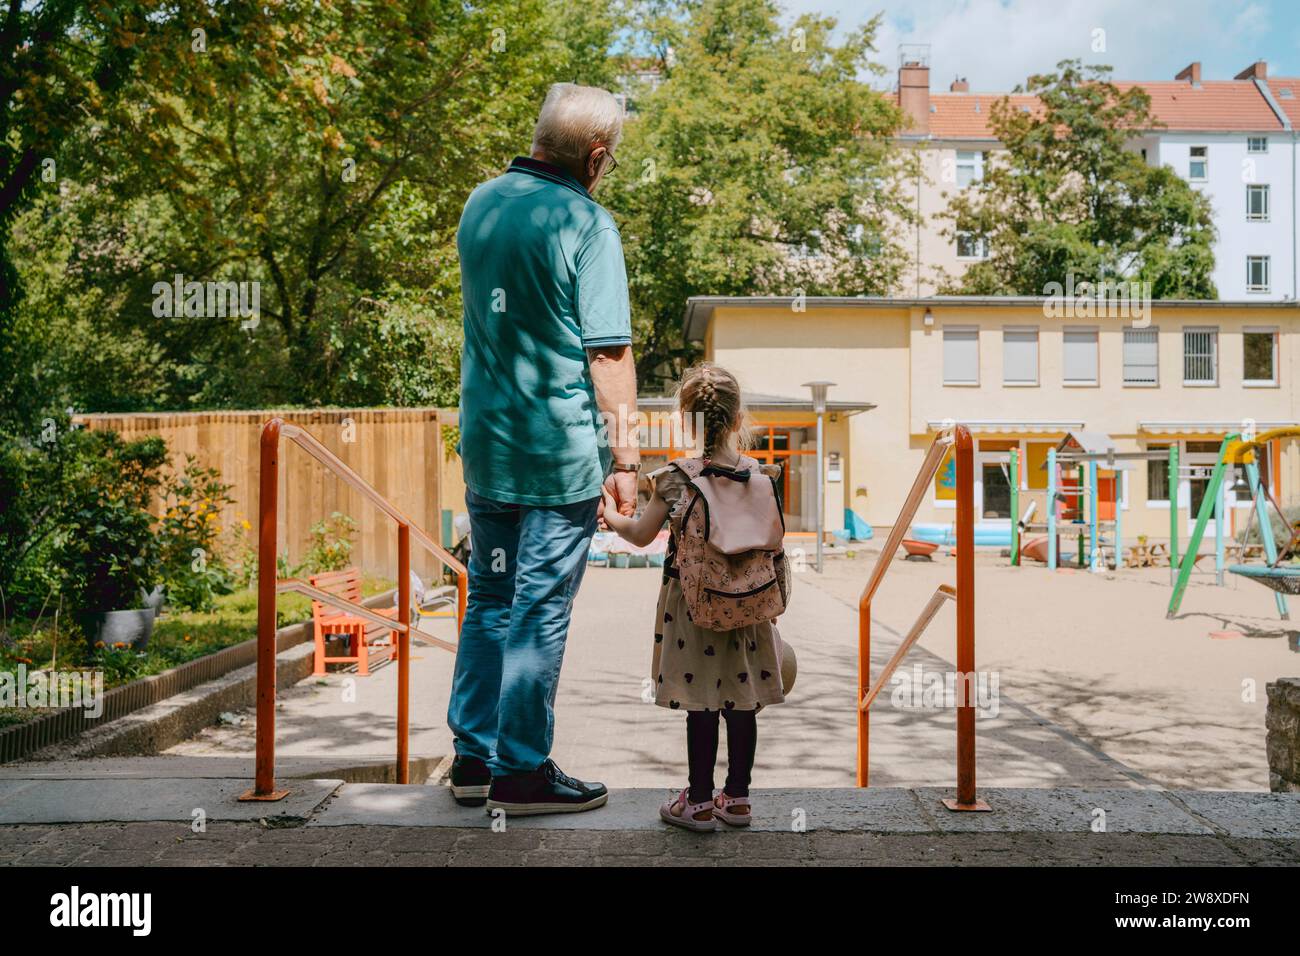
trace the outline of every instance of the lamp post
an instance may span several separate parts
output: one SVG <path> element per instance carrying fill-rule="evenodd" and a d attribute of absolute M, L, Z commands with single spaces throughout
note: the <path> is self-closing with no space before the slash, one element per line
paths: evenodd
<path fill-rule="evenodd" d="M 803 384 L 811 390 L 813 409 L 817 416 L 816 445 L 817 478 L 816 485 L 816 571 L 822 574 L 823 568 L 824 500 L 825 467 L 824 458 L 824 419 L 828 389 L 837 383 L 824 380 L 817 380 Z"/>

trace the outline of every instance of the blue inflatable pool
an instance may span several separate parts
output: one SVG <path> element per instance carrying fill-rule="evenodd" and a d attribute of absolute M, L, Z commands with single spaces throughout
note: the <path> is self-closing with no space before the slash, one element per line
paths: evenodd
<path fill-rule="evenodd" d="M 916 523 L 911 526 L 909 536 L 917 540 L 938 544 L 942 546 L 955 546 L 955 524 L 931 523 Z M 1010 548 L 1011 532 L 1010 523 L 978 522 L 975 526 L 975 545 L 981 547 L 995 547 Z"/>

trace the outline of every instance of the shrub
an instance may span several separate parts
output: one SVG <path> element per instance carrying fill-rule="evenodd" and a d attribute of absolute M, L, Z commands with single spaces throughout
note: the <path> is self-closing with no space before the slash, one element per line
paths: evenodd
<path fill-rule="evenodd" d="M 158 580 L 157 542 L 149 509 L 166 459 L 166 445 L 158 436 L 125 443 L 116 433 L 82 431 L 51 419 L 39 442 L 13 435 L 5 436 L 0 461 L 0 512 L 6 513 L 0 551 L 13 542 L 15 550 L 0 572 L 0 584 L 14 591 L 19 612 L 34 613 L 50 596 L 40 591 L 56 582 L 72 609 L 92 611 L 140 607 L 140 590 L 151 588 Z"/>
<path fill-rule="evenodd" d="M 218 469 L 200 467 L 193 456 L 187 456 L 185 467 L 169 476 L 164 489 L 164 509 L 158 530 L 159 548 L 163 579 L 170 602 L 184 609 L 198 611 L 211 611 L 215 606 L 215 597 L 233 591 L 233 577 L 222 553 L 220 516 L 224 507 L 234 502 L 229 495 L 231 486 L 222 482 Z"/>
<path fill-rule="evenodd" d="M 329 519 L 318 521 L 309 529 L 309 546 L 303 561 L 296 570 L 297 574 L 305 571 L 312 574 L 345 569 L 350 562 L 356 525 L 355 521 L 342 512 L 333 512 Z"/>

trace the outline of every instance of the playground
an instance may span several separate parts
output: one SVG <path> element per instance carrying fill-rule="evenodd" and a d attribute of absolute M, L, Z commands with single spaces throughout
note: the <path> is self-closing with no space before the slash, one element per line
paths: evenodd
<path fill-rule="evenodd" d="M 1191 585 L 1177 620 L 1162 617 L 1169 590 L 1167 569 L 1130 570 L 1121 575 L 1011 568 L 1005 558 L 983 553 L 978 557 L 977 668 L 998 675 L 999 714 L 976 719 L 980 786 L 1141 786 L 1142 780 L 1172 788 L 1268 790 L 1263 734 L 1265 682 L 1293 673 L 1300 653 L 1300 631 L 1281 621 L 1253 583 L 1232 580 L 1223 589 L 1199 580 Z M 659 576 L 656 570 L 592 567 L 579 597 L 557 705 L 556 759 L 614 787 L 670 787 L 680 775 L 681 719 L 641 699 L 651 646 L 642 626 L 653 610 Z M 794 604 L 781 633 L 799 653 L 800 681 L 789 702 L 764 714 L 756 784 L 767 787 L 843 787 L 854 785 L 852 710 L 856 650 L 844 636 L 854 631 L 858 595 L 875 557 L 874 550 L 827 562 L 823 575 L 805 572 L 796 580 Z M 279 716 L 284 757 L 330 754 L 339 763 L 391 757 L 396 668 L 382 665 L 364 681 L 355 704 L 339 701 L 339 677 L 292 688 Z M 873 709 L 871 786 L 953 786 L 954 721 L 951 710 L 892 705 L 893 684 Z M 952 576 L 952 559 L 938 553 L 932 564 L 897 561 L 874 609 L 873 658 L 878 672 L 930 592 Z M 452 655 L 421 646 L 413 663 L 411 755 L 439 757 L 450 745 L 444 714 L 452 666 Z M 952 609 L 944 609 L 895 675 L 904 678 L 953 669 Z M 252 713 L 242 726 L 215 728 L 171 751 L 175 756 L 252 757 Z M 1025 607 L 1029 590 L 1037 603 L 1057 609 L 1051 627 Z M 1211 639 L 1209 631 L 1240 631 L 1240 639 Z M 1247 680 L 1256 689 L 1251 700 L 1242 699 Z"/>
<path fill-rule="evenodd" d="M 910 525 L 908 510 L 944 461 L 948 438 L 939 436 L 893 535 L 838 550 L 818 574 L 811 563 L 796 560 L 795 597 L 780 629 L 800 658 L 798 685 L 788 704 L 765 714 L 757 783 L 762 786 L 836 787 L 867 783 L 853 759 L 863 739 L 852 721 L 855 678 L 860 698 L 866 691 L 858 665 L 859 602 L 866 598 L 871 625 L 869 682 L 882 682 L 871 711 L 870 781 L 873 786 L 952 787 L 963 760 L 954 761 L 954 738 L 978 742 L 979 784 L 994 787 L 1080 786 L 1268 790 L 1269 779 L 1263 739 L 1266 684 L 1293 671 L 1300 637 L 1248 576 L 1207 573 L 1181 575 L 1179 610 L 1166 617 L 1171 568 L 1024 563 L 996 548 L 936 548 L 928 561 L 886 559 Z M 614 787 L 670 787 L 679 774 L 680 720 L 647 701 L 650 623 L 661 572 L 607 559 L 590 568 L 578 600 L 557 705 L 556 759 Z M 419 616 L 394 662 L 388 653 L 368 676 L 335 671 L 284 689 L 271 724 L 266 710 L 172 749 L 173 756 L 237 758 L 244 766 L 274 732 L 281 758 L 381 760 L 399 743 L 399 766 L 410 760 L 436 761 L 451 749 L 443 714 L 454 660 L 455 614 L 448 605 L 439 616 Z M 958 669 L 976 673 L 973 732 L 957 733 L 963 711 L 944 684 Z M 365 484 L 300 428 L 285 432 L 348 480 Z M 1200 517 L 1205 518 L 1232 460 L 1243 458 L 1243 444 L 1228 440 Z M 279 590 L 297 589 L 345 609 L 353 605 L 297 581 L 280 581 Z M 958 428 L 958 476 L 970 476 L 970 438 Z M 973 661 L 959 662 L 961 634 L 979 635 Z M 890 661 L 909 639 L 917 641 L 890 675 Z M 974 628 L 955 626 L 965 600 Z M 1195 555 L 1204 520 L 1200 522 L 1185 553 Z M 1064 446 L 1062 455 L 1100 454 Z M 464 599 L 452 589 L 446 598 L 454 606 Z M 1267 557 L 1279 554 L 1268 537 Z"/>

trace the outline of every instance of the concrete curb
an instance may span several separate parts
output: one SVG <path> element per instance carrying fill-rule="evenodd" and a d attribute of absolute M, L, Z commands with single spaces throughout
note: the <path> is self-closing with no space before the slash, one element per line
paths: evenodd
<path fill-rule="evenodd" d="M 70 742 L 43 749 L 28 759 L 35 761 L 111 756 L 128 756 L 159 753 L 188 739 L 215 722 L 222 711 L 235 710 L 255 705 L 257 665 L 252 664 L 82 734 Z M 304 642 L 277 655 L 277 687 L 292 685 L 312 674 L 314 661 L 314 644 Z"/>
<path fill-rule="evenodd" d="M 277 802 L 240 802 L 237 798 L 249 788 L 249 781 L 237 779 L 165 778 L 145 781 L 116 779 L 0 780 L 0 819 L 7 825 L 119 822 L 177 822 L 188 825 L 199 810 L 207 821 L 263 821 L 287 825 L 302 825 L 344 782 L 326 779 L 296 782 L 289 796 Z"/>
<path fill-rule="evenodd" d="M 1158 791 L 1115 788 L 991 788 L 979 792 L 994 810 L 990 813 L 953 813 L 939 802 L 952 792 L 935 788 L 830 788 L 754 790 L 754 822 L 745 832 L 846 832 L 892 834 L 1036 833 L 1051 834 L 1131 833 L 1205 837 L 1224 836 L 1300 840 L 1300 795 L 1218 791 Z M 483 808 L 458 807 L 444 788 L 346 784 L 308 822 L 309 828 L 357 825 L 490 830 L 493 819 Z M 585 813 L 509 818 L 510 829 L 629 831 L 662 831 L 657 809 L 670 795 L 668 790 L 642 789 L 612 790 L 607 806 Z"/>

